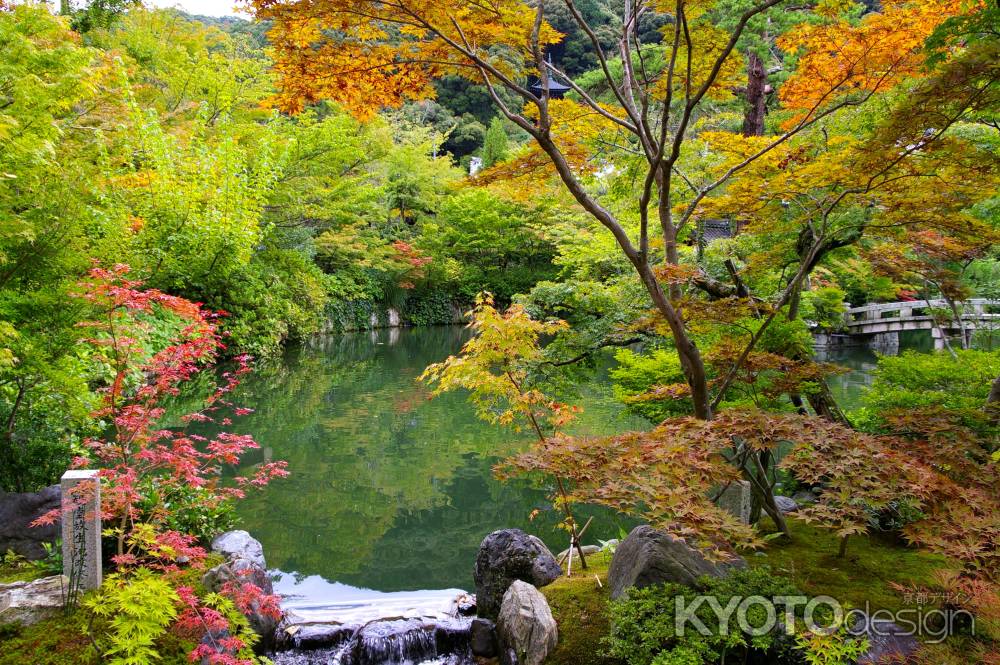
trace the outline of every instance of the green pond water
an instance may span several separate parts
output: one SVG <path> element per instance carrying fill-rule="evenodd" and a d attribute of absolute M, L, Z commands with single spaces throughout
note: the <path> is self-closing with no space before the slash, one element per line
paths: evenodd
<path fill-rule="evenodd" d="M 518 527 L 539 536 L 556 552 L 566 547 L 566 535 L 554 527 L 558 520 L 547 498 L 552 489 L 522 481 L 500 483 L 490 469 L 502 457 L 527 445 L 524 436 L 479 421 L 463 394 L 451 393 L 433 399 L 416 379 L 426 366 L 458 352 L 468 333 L 459 326 L 367 332 L 327 338 L 313 345 L 289 351 L 281 362 L 259 368 L 243 385 L 237 400 L 257 410 L 239 421 L 238 430 L 252 432 L 263 447 L 261 457 L 286 460 L 291 474 L 243 503 L 239 512 L 245 527 L 264 544 L 268 565 L 301 579 L 312 575 L 350 587 L 390 591 L 472 587 L 472 565 L 483 536 L 500 527 Z M 599 435 L 647 425 L 626 415 L 612 397 L 607 377 L 601 377 L 576 400 L 584 409 L 575 433 Z M 586 542 L 615 537 L 633 524 L 609 511 L 580 509 L 577 520 L 595 517 Z"/>
<path fill-rule="evenodd" d="M 541 537 L 554 552 L 566 548 L 566 535 L 554 527 L 559 520 L 547 498 L 552 489 L 525 481 L 499 482 L 490 470 L 498 460 L 528 444 L 525 437 L 477 420 L 464 394 L 454 393 L 430 399 L 429 391 L 416 380 L 426 366 L 457 352 L 469 333 L 460 327 L 385 330 L 330 337 L 309 346 L 290 350 L 281 361 L 262 366 L 243 383 L 237 401 L 255 409 L 252 415 L 239 419 L 237 430 L 254 433 L 263 448 L 250 464 L 265 459 L 286 460 L 291 474 L 245 501 L 239 510 L 244 526 L 264 544 L 269 567 L 284 572 L 278 590 L 303 597 L 349 597 L 364 590 L 391 592 L 472 587 L 472 568 L 480 541 L 491 530 L 515 526 Z M 649 426 L 645 422 L 627 415 L 613 398 L 606 372 L 599 373 L 575 402 L 584 407 L 574 434 L 606 434 Z M 832 379 L 833 390 L 847 408 L 855 408 L 875 366 L 876 354 L 868 349 L 847 349 L 828 354 L 823 359 L 844 364 L 852 371 Z M 586 542 L 617 537 L 634 523 L 607 510 L 580 508 L 578 520 L 594 517 Z"/>

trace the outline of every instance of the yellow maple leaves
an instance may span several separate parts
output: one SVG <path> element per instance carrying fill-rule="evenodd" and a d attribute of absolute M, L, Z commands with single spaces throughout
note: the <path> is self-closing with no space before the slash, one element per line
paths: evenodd
<path fill-rule="evenodd" d="M 535 32 L 535 10 L 516 0 L 495 0 L 489 3 L 469 3 L 456 0 L 402 0 L 393 4 L 371 0 L 318 0 L 308 3 L 282 3 L 271 0 L 251 0 L 259 18 L 274 22 L 269 35 L 277 55 L 275 67 L 280 76 L 281 90 L 270 103 L 292 113 L 319 99 L 332 99 L 363 120 L 385 107 L 397 107 L 407 101 L 433 97 L 432 80 L 449 73 L 477 79 L 481 73 L 472 56 L 487 64 L 492 74 L 518 79 L 535 56 L 531 48 Z M 561 35 L 545 23 L 538 29 L 538 43 L 543 46 L 560 41 Z"/>

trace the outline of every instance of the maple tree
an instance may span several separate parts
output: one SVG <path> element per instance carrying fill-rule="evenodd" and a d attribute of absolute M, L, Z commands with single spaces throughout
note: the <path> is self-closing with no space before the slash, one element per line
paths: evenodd
<path fill-rule="evenodd" d="M 185 427 L 164 427 L 165 401 L 179 394 L 183 384 L 214 364 L 224 347 L 214 313 L 204 311 L 199 304 L 143 286 L 141 281 L 129 278 L 130 267 L 121 264 L 108 268 L 94 267 L 81 285 L 80 297 L 93 309 L 95 319 L 79 324 L 89 332 L 88 340 L 107 367 L 107 385 L 101 391 L 102 403 L 94 415 L 109 422 L 110 436 L 85 440 L 85 451 L 73 461 L 76 467 L 96 466 L 102 483 L 101 517 L 112 525 L 104 531 L 116 539 L 114 562 L 118 570 L 98 597 L 87 599 L 86 607 L 97 616 L 110 617 L 122 611 L 131 616 L 101 655 L 119 654 L 125 659 L 155 652 L 152 644 L 157 630 L 175 621 L 178 632 L 204 639 L 190 657 L 222 665 L 246 665 L 255 661 L 248 649 L 255 637 L 245 630 L 219 639 L 220 631 L 236 627 L 236 614 L 224 615 L 215 608 L 229 606 L 277 618 L 281 616 L 278 600 L 246 577 L 227 581 L 218 594 L 199 599 L 189 587 L 168 582 L 185 565 L 200 566 L 207 554 L 194 533 L 173 527 L 193 491 L 198 510 L 210 514 L 220 505 L 245 496 L 246 491 L 287 475 L 284 461 L 258 463 L 248 474 L 234 476 L 228 484 L 222 480 L 223 467 L 236 467 L 246 452 L 259 447 L 251 436 L 220 432 L 210 438 L 186 431 Z M 199 410 L 179 417 L 182 424 L 211 422 L 223 427 L 232 423 L 230 415 L 243 415 L 252 411 L 232 403 L 230 395 L 250 368 L 248 356 L 237 356 L 235 370 L 225 371 Z M 88 502 L 87 484 L 82 491 L 65 498 L 63 505 L 35 520 L 36 525 L 52 524 L 64 513 Z M 147 593 L 163 584 L 167 609 L 161 617 L 151 618 L 143 614 L 141 595 Z M 149 317 L 166 314 L 173 325 L 171 341 L 158 350 L 150 350 L 150 337 L 156 333 Z M 150 577 L 150 569 L 160 570 L 168 577 L 160 582 Z"/>
<path fill-rule="evenodd" d="M 570 440 L 559 431 L 572 420 L 577 409 L 550 397 L 540 387 L 540 369 L 544 358 L 539 342 L 541 336 L 551 334 L 567 326 L 563 321 L 536 321 L 527 314 L 522 306 L 514 304 L 504 314 L 496 310 L 490 294 L 480 294 L 469 325 L 475 336 L 464 345 L 461 354 L 427 367 L 419 379 L 434 386 L 434 396 L 456 389 L 467 390 L 480 418 L 493 423 L 512 427 L 516 432 L 527 426 L 535 435 L 537 445 L 545 446 L 554 440 Z M 571 496 L 565 480 L 567 473 L 554 472 L 557 488 L 554 504 L 566 516 L 562 526 L 571 534 L 570 548 L 578 550 L 583 568 L 588 567 L 579 537 L 581 530 L 573 515 Z"/>
<path fill-rule="evenodd" d="M 839 18 L 835 10 L 824 7 L 818 22 L 797 27 L 778 41 L 785 50 L 799 53 L 797 69 L 782 88 L 782 101 L 790 113 L 779 135 L 745 138 L 735 157 L 697 183 L 676 172 L 698 132 L 695 128 L 706 101 L 726 94 L 731 81 L 738 81 L 741 67 L 736 47 L 751 21 L 781 9 L 781 0 L 742 4 L 687 2 L 625 3 L 613 54 L 608 53 L 572 0 L 564 2 L 575 22 L 589 35 L 614 104 L 601 103 L 545 59 L 545 49 L 560 39 L 546 21 L 546 2 L 533 7 L 511 0 L 482 5 L 457 2 L 348 2 L 338 0 L 304 3 L 254 0 L 258 18 L 272 20 L 280 90 L 273 103 L 293 112 L 319 99 L 334 99 L 362 118 L 381 108 L 431 96 L 433 79 L 452 73 L 484 84 L 503 115 L 534 139 L 525 159 L 536 166 L 553 170 L 576 202 L 613 235 L 620 251 L 626 256 L 670 330 L 697 417 L 710 419 L 759 336 L 753 336 L 727 377 L 712 392 L 702 355 L 689 329 L 683 308 L 676 302 L 683 290 L 681 283 L 664 284 L 656 275 L 657 264 L 680 265 L 679 241 L 697 219 L 703 203 L 744 172 L 822 120 L 864 104 L 917 71 L 924 61 L 923 42 L 941 22 L 965 10 L 958 0 L 886 3 L 883 14 L 867 16 L 855 25 Z M 633 230 L 587 187 L 588 140 L 608 131 L 623 135 L 644 163 L 636 175 L 638 222 Z M 663 29 L 667 54 L 661 68 L 649 69 L 636 39 L 640 14 L 654 10 L 672 14 L 674 24 Z M 797 293 L 816 260 L 829 248 L 830 236 L 821 228 L 802 247 L 798 269 L 775 298 L 762 330 Z M 574 99 L 550 99 L 549 80 L 567 80 Z M 523 110 L 504 101 L 501 90 L 519 97 Z M 528 76 L 540 81 L 535 90 L 522 83 Z M 904 161 L 914 147 L 881 171 Z M 722 20 L 728 9 L 739 17 Z"/>
<path fill-rule="evenodd" d="M 141 281 L 128 278 L 129 268 L 119 264 L 111 268 L 92 268 L 81 295 L 94 308 L 96 319 L 80 324 L 92 332 L 89 341 L 107 365 L 108 385 L 101 391 L 102 403 L 94 415 L 111 423 L 111 436 L 86 440 L 84 453 L 74 460 L 75 467 L 97 466 L 105 487 L 102 497 L 102 517 L 115 525 L 109 528 L 117 541 L 115 562 L 122 567 L 135 565 L 148 555 L 168 566 L 182 556 L 190 558 L 198 553 L 194 536 L 168 528 L 171 506 L 189 489 L 198 492 L 198 502 L 206 509 L 243 496 L 248 488 L 264 487 L 271 479 L 287 475 L 283 461 L 259 464 L 249 476 L 237 475 L 229 485 L 221 481 L 223 466 L 235 466 L 246 451 L 259 447 L 251 436 L 220 432 L 210 439 L 180 428 L 166 428 L 160 423 L 167 413 L 163 401 L 179 394 L 181 385 L 215 362 L 224 347 L 215 322 L 216 315 L 206 312 L 196 303 L 152 289 L 143 289 Z M 225 427 L 232 422 L 225 410 L 239 416 L 251 411 L 233 404 L 229 396 L 250 369 L 248 356 L 238 356 L 236 369 L 221 373 L 222 381 L 207 398 L 200 410 L 179 417 L 182 423 L 213 422 Z M 170 344 L 150 354 L 146 342 L 151 328 L 142 318 L 160 308 L 176 317 L 176 332 Z M 38 524 L 54 523 L 66 506 L 40 517 Z"/>

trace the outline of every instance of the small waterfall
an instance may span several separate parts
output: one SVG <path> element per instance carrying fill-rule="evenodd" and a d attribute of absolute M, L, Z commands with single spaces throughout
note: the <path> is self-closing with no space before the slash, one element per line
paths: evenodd
<path fill-rule="evenodd" d="M 451 665 L 471 665 L 474 661 L 471 655 L 469 629 L 472 619 L 457 617 L 449 619 L 400 618 L 375 620 L 361 627 L 328 627 L 321 640 L 321 630 L 301 631 L 292 642 L 296 648 L 275 653 L 271 657 L 275 665 L 411 665 L 437 663 Z"/>
<path fill-rule="evenodd" d="M 283 595 L 284 620 L 277 632 L 277 651 L 269 657 L 278 665 L 473 665 L 470 630 L 475 599 L 459 589 L 450 589 L 384 593 L 328 582 L 317 576 L 302 577 L 278 572 L 274 576 L 274 589 Z"/>

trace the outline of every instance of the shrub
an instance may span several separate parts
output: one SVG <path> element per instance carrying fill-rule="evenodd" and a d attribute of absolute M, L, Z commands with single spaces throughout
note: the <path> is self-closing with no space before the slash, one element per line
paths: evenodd
<path fill-rule="evenodd" d="M 887 416 L 897 413 L 921 411 L 940 411 L 956 422 L 987 438 L 995 434 L 995 426 L 984 407 L 993 381 L 1000 373 L 1000 352 L 957 350 L 957 359 L 945 353 L 929 354 L 910 351 L 896 357 L 880 357 L 871 390 L 865 396 L 866 410 L 862 424 L 865 429 L 882 432 L 888 430 Z"/>
<path fill-rule="evenodd" d="M 612 632 L 607 641 L 611 655 L 620 658 L 630 665 L 698 665 L 722 662 L 765 662 L 773 665 L 815 663 L 831 665 L 837 661 L 809 660 L 809 641 L 798 642 L 783 629 L 784 613 L 779 611 L 775 628 L 763 635 L 751 635 L 736 624 L 734 615 L 728 631 L 721 630 L 719 617 L 706 601 L 692 613 L 708 630 L 706 635 L 688 625 L 682 636 L 677 636 L 678 598 L 684 598 L 684 608 L 691 608 L 697 596 L 712 596 L 724 609 L 730 603 L 754 596 L 766 598 L 803 595 L 787 580 L 774 574 L 766 567 L 734 571 L 725 578 L 702 578 L 697 589 L 675 584 L 668 584 L 630 590 L 627 598 L 611 603 Z M 767 610 L 759 604 L 751 604 L 747 610 L 748 627 L 760 627 L 767 622 Z M 828 625 L 833 617 L 826 607 L 826 615 L 815 614 L 821 625 Z M 804 608 L 799 604 L 794 617 L 801 620 Z M 856 652 L 858 647 L 844 647 L 844 652 Z M 823 640 L 824 648 L 829 648 L 830 640 Z"/>

